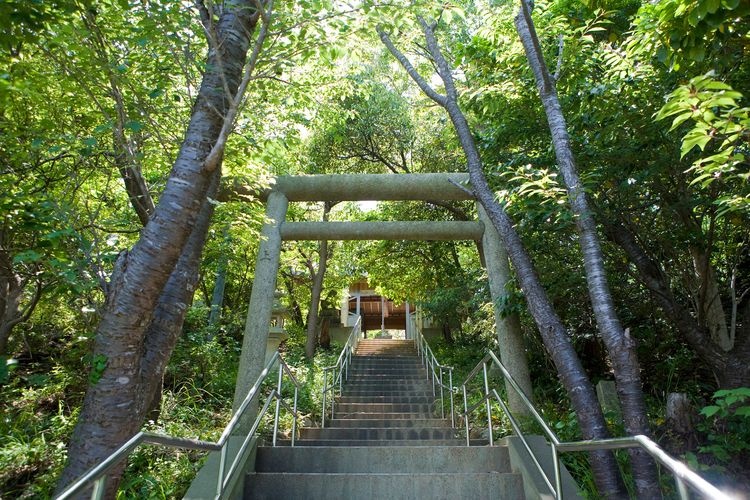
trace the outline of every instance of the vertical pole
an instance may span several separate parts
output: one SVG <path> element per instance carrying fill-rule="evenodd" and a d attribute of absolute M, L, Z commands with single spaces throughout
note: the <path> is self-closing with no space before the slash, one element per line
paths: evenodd
<path fill-rule="evenodd" d="M 221 451 L 217 484 L 217 489 L 216 498 L 220 498 L 223 492 L 224 482 L 224 474 L 226 466 L 228 446 L 228 441 L 222 445 Z"/>
<path fill-rule="evenodd" d="M 322 399 L 321 427 L 325 429 L 326 407 L 326 402 L 328 386 L 328 370 L 324 369 L 323 374 L 324 372 L 324 379 Z"/>
<path fill-rule="evenodd" d="M 533 402 L 533 393 L 524 344 L 517 316 L 511 315 L 503 315 L 499 306 L 508 293 L 506 286 L 511 277 L 507 252 L 498 233 L 481 205 L 477 202 L 477 209 L 480 221 L 484 224 L 482 243 L 494 312 L 500 357 L 502 362 L 519 385 L 527 397 Z M 508 401 L 508 405 L 512 413 L 519 415 L 529 415 L 528 410 L 520 397 L 506 379 L 505 385 Z"/>
<path fill-rule="evenodd" d="M 557 500 L 561 500 L 563 495 L 561 475 L 561 471 L 560 467 L 559 458 L 557 450 L 555 443 L 551 443 L 552 451 L 553 465 L 555 477 L 555 495 Z"/>
<path fill-rule="evenodd" d="M 272 444 L 275 448 L 277 439 L 279 417 L 280 411 L 281 395 L 281 391 L 283 379 L 283 368 L 281 359 L 279 357 L 278 377 L 276 391 L 276 401 L 274 421 L 274 427 Z"/>
<path fill-rule="evenodd" d="M 384 326 L 385 310 L 385 301 L 384 297 L 381 296 L 381 334 L 384 334 L 385 330 Z"/>
<path fill-rule="evenodd" d="M 298 389 L 295 384 L 294 394 L 293 409 L 293 418 L 291 436 L 291 446 L 293 447 L 295 444 L 296 433 L 297 423 L 297 413 L 298 393 Z"/>
<path fill-rule="evenodd" d="M 357 289 L 356 296 L 356 314 L 359 315 L 361 314 L 361 291 Z"/>
<path fill-rule="evenodd" d="M 410 330 L 410 305 L 408 301 L 406 301 L 405 304 L 405 338 L 408 340 L 412 338 L 412 334 Z"/>
<path fill-rule="evenodd" d="M 332 375 L 331 398 L 330 404 L 331 408 L 331 419 L 335 418 L 334 417 L 334 413 L 336 390 L 336 373 L 337 371 L 335 365 L 332 370 Z"/>
<path fill-rule="evenodd" d="M 441 416 L 441 418 L 445 418 L 444 399 L 443 375 L 443 369 L 441 365 L 439 368 L 439 376 L 440 394 Z"/>
<path fill-rule="evenodd" d="M 261 230 L 261 236 L 247 318 L 243 339 L 233 406 L 234 412 L 240 406 L 248 390 L 255 382 L 264 368 L 267 342 L 280 255 L 281 243 L 280 228 L 286 216 L 288 201 L 284 195 L 278 192 L 272 192 L 268 198 L 266 210 L 266 221 Z M 258 408 L 257 399 L 248 407 L 246 420 L 252 423 Z M 242 425 L 243 428 L 250 425 Z"/>
<path fill-rule="evenodd" d="M 107 476 L 103 475 L 97 479 L 94 483 L 91 495 L 91 500 L 100 500 L 104 498 L 104 494 L 106 489 L 106 482 Z"/>
<path fill-rule="evenodd" d="M 466 387 L 465 383 L 462 387 L 463 396 L 464 404 L 464 416 L 466 435 L 466 443 L 467 447 L 470 446 L 470 431 L 469 427 L 468 406 L 467 394 Z"/>
<path fill-rule="evenodd" d="M 488 423 L 489 441 L 489 445 L 492 446 L 494 445 L 493 431 L 491 416 L 492 416 L 491 404 L 489 396 L 489 389 L 487 367 L 486 361 L 483 365 L 484 391 L 485 398 Z"/>
<path fill-rule="evenodd" d="M 450 399 L 451 421 L 451 427 L 455 429 L 455 421 L 454 398 L 453 383 L 452 374 L 453 368 L 449 368 L 449 377 Z"/>

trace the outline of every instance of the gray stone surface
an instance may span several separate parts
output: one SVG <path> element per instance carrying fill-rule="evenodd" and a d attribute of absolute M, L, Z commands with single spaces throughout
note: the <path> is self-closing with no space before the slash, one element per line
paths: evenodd
<path fill-rule="evenodd" d="M 500 360 L 529 399 L 533 400 L 533 394 L 524 343 L 517 318 L 503 317 L 497 306 L 493 307 L 496 327 Z M 482 240 L 492 301 L 495 305 L 507 294 L 506 285 L 511 278 L 507 252 L 498 233 L 481 205 L 477 203 L 477 209 L 480 220 L 484 222 L 485 228 Z M 509 382 L 505 381 L 506 391 L 509 408 L 514 415 L 527 415 L 529 411 Z"/>
<path fill-rule="evenodd" d="M 503 438 L 502 442 L 508 447 L 512 470 L 522 475 L 523 479 L 524 496 L 520 497 L 529 500 L 550 500 L 555 497 L 550 491 L 521 441 L 517 435 Z M 553 487 L 555 483 L 553 469 L 553 463 L 550 446 L 543 436 L 531 435 L 525 437 L 550 481 Z M 563 492 L 562 497 L 566 500 L 582 500 L 583 498 L 577 485 L 565 467 L 561 463 L 561 473 Z"/>
<path fill-rule="evenodd" d="M 284 176 L 276 178 L 271 190 L 284 193 L 289 201 L 348 201 L 371 200 L 463 200 L 472 199 L 471 195 L 450 182 L 451 180 L 458 183 L 468 182 L 468 173 L 429 173 L 427 174 L 340 174 L 297 176 Z M 267 191 L 261 195 L 261 200 L 268 196 Z"/>
<path fill-rule="evenodd" d="M 288 205 L 287 199 L 281 193 L 274 193 L 269 196 L 266 212 L 267 223 L 263 225 L 261 232 L 261 241 L 256 262 L 255 273 L 249 304 L 233 404 L 233 410 L 237 409 L 261 373 L 265 364 L 265 353 L 271 318 L 281 245 L 280 226 L 285 218 Z M 257 408 L 256 403 L 247 413 L 251 420 Z"/>
<path fill-rule="evenodd" d="M 183 500 L 214 500 L 217 489 L 217 483 L 220 461 L 220 452 L 211 452 L 204 466 L 199 470 Z M 228 498 L 242 498 L 244 494 L 245 478 L 245 473 L 256 461 L 257 442 L 253 437 L 241 458 L 237 473 L 226 489 Z M 230 437 L 228 441 L 226 472 L 240 449 L 243 439 L 239 437 Z"/>
<path fill-rule="evenodd" d="M 281 235 L 283 240 L 431 240 L 478 240 L 482 238 L 484 226 L 481 222 L 473 221 L 399 221 L 395 222 L 377 221 L 375 222 L 285 222 L 281 228 Z"/>

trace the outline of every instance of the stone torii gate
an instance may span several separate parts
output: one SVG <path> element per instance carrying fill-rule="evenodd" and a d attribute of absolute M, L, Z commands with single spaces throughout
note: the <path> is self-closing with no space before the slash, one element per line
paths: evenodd
<path fill-rule="evenodd" d="M 234 399 L 234 411 L 240 405 L 248 389 L 257 379 L 263 369 L 282 240 L 466 240 L 481 241 L 486 263 L 492 299 L 495 305 L 505 293 L 505 285 L 509 275 L 507 254 L 500 238 L 482 208 L 478 205 L 479 221 L 311 222 L 284 222 L 289 202 L 359 201 L 370 200 L 384 201 L 399 200 L 436 201 L 473 200 L 469 191 L 461 188 L 460 183 L 468 183 L 468 174 L 456 173 L 429 173 L 425 174 L 376 174 L 354 175 L 341 174 L 277 177 L 273 186 L 259 197 L 266 202 L 266 222 L 261 229 L 261 237 L 244 335 Z M 500 352 L 502 361 L 527 394 L 531 396 L 531 386 L 522 339 L 509 329 L 495 306 L 495 317 Z M 525 411 L 513 390 L 508 387 L 509 401 L 513 410 Z"/>

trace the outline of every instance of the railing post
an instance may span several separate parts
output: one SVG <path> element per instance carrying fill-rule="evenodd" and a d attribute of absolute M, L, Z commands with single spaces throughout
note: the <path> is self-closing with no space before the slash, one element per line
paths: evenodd
<path fill-rule="evenodd" d="M 675 482 L 679 496 L 681 500 L 689 500 L 690 496 L 687 488 L 684 481 L 675 474 Z"/>
<path fill-rule="evenodd" d="M 451 427 L 455 429 L 455 422 L 454 399 L 454 395 L 452 377 L 452 373 L 453 369 L 452 366 L 449 370 L 449 378 L 450 398 L 451 420 Z"/>
<path fill-rule="evenodd" d="M 444 399 L 443 375 L 443 367 L 441 366 L 440 365 L 439 370 L 440 378 L 439 376 L 440 392 L 441 415 L 441 418 L 445 418 Z"/>
<path fill-rule="evenodd" d="M 494 445 L 493 431 L 491 416 L 492 415 L 491 408 L 491 404 L 489 396 L 489 388 L 488 379 L 487 364 L 486 361 L 483 365 L 484 393 L 485 397 L 487 414 L 488 423 L 489 441 L 489 445 L 492 446 Z"/>
<path fill-rule="evenodd" d="M 281 396 L 281 391 L 283 379 L 283 369 L 282 362 L 279 358 L 278 378 L 276 392 L 276 401 L 274 423 L 273 435 L 272 444 L 275 448 L 276 445 L 278 426 L 280 410 Z"/>
<path fill-rule="evenodd" d="M 556 444 L 553 442 L 549 444 L 551 444 L 553 464 L 553 469 L 555 477 L 555 495 L 557 500 L 562 500 L 563 494 L 562 485 L 561 472 L 558 453 Z"/>
<path fill-rule="evenodd" d="M 467 397 L 466 386 L 465 383 L 462 387 L 463 396 L 464 404 L 464 416 L 466 432 L 466 443 L 467 447 L 470 446 L 470 438 L 469 434 L 470 432 L 469 428 L 468 409 L 468 402 Z"/>
<path fill-rule="evenodd" d="M 335 403 L 335 399 L 336 393 L 335 395 L 336 377 L 336 367 L 334 366 L 332 370 L 332 378 L 331 397 L 330 401 L 331 413 L 331 419 L 335 418 L 334 417 Z"/>
<path fill-rule="evenodd" d="M 220 457 L 217 485 L 216 493 L 216 497 L 220 498 L 223 492 L 224 474 L 226 466 L 227 455 L 228 447 L 228 439 L 222 446 Z"/>
<path fill-rule="evenodd" d="M 432 380 L 432 388 L 433 396 L 437 395 L 436 394 L 435 386 L 436 378 L 435 376 L 434 359 L 430 357 L 429 370 L 428 376 L 430 376 Z"/>
<path fill-rule="evenodd" d="M 92 500 L 102 500 L 106 489 L 106 480 L 107 476 L 103 475 L 97 479 L 94 483 L 92 490 L 91 497 Z"/>
<path fill-rule="evenodd" d="M 327 409 L 326 401 L 327 395 L 327 388 L 328 370 L 324 369 L 324 383 L 322 393 L 322 405 L 321 424 L 321 428 L 325 428 L 325 421 Z"/>
<path fill-rule="evenodd" d="M 294 393 L 293 410 L 293 417 L 291 437 L 291 446 L 294 447 L 295 443 L 296 432 L 297 424 L 297 412 L 298 392 L 298 388 L 295 383 Z"/>

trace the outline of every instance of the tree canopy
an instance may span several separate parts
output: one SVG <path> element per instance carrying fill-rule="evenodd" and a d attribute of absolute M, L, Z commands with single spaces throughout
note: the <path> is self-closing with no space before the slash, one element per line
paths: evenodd
<path fill-rule="evenodd" d="M 149 425 L 196 433 L 216 414 L 227 419 L 265 207 L 255 195 L 277 176 L 304 174 L 465 172 L 471 165 L 449 115 L 417 85 L 382 42 L 378 30 L 395 44 L 436 95 L 454 94 L 478 153 L 493 201 L 507 214 L 590 381 L 616 377 L 587 287 L 586 251 L 579 246 L 580 219 L 590 213 L 615 311 L 639 359 L 642 388 L 655 436 L 673 453 L 702 461 L 748 489 L 747 412 L 741 387 L 750 387 L 750 63 L 750 4 L 739 0 L 538 0 L 527 5 L 565 123 L 587 211 L 576 211 L 532 68 L 514 24 L 520 4 L 504 1 L 403 2 L 308 0 L 289 3 L 258 1 L 180 3 L 167 1 L 9 1 L 1 3 L 0 62 L 0 400 L 9 411 L 0 424 L 0 496 L 50 496 L 64 467 L 76 423 L 89 419 L 96 394 L 126 375 L 115 371 L 126 361 L 104 348 L 124 310 L 119 292 L 136 288 L 129 276 L 146 277 L 129 297 L 146 310 L 127 336 L 142 357 L 129 368 L 162 384 L 142 383 L 149 401 L 138 401 L 130 432 Z M 284 242 L 277 284 L 292 317 L 288 350 L 308 339 L 307 365 L 314 367 L 320 311 L 337 307 L 347 286 L 363 278 L 389 298 L 415 304 L 444 329 L 440 346 L 451 357 L 470 346 L 494 346 L 492 306 L 519 317 L 537 399 L 549 404 L 551 419 L 566 421 L 569 404 L 516 274 L 500 303 L 491 303 L 481 246 L 468 241 Z M 431 200 L 424 202 L 381 202 L 368 209 L 355 203 L 290 204 L 287 221 L 476 220 L 474 203 Z M 704 413 L 693 435 L 673 440 L 663 411 L 668 393 L 684 392 Z M 426 19 L 451 70 L 451 83 L 446 82 L 417 19 Z M 145 454 L 126 474 L 125 488 L 135 490 L 154 457 Z M 184 416 L 191 400 L 206 403 L 193 416 Z M 725 406 L 719 390 L 728 391 L 738 404 Z M 157 266 L 159 273 L 135 271 L 141 264 Z M 218 375 L 224 361 L 231 373 Z"/>

